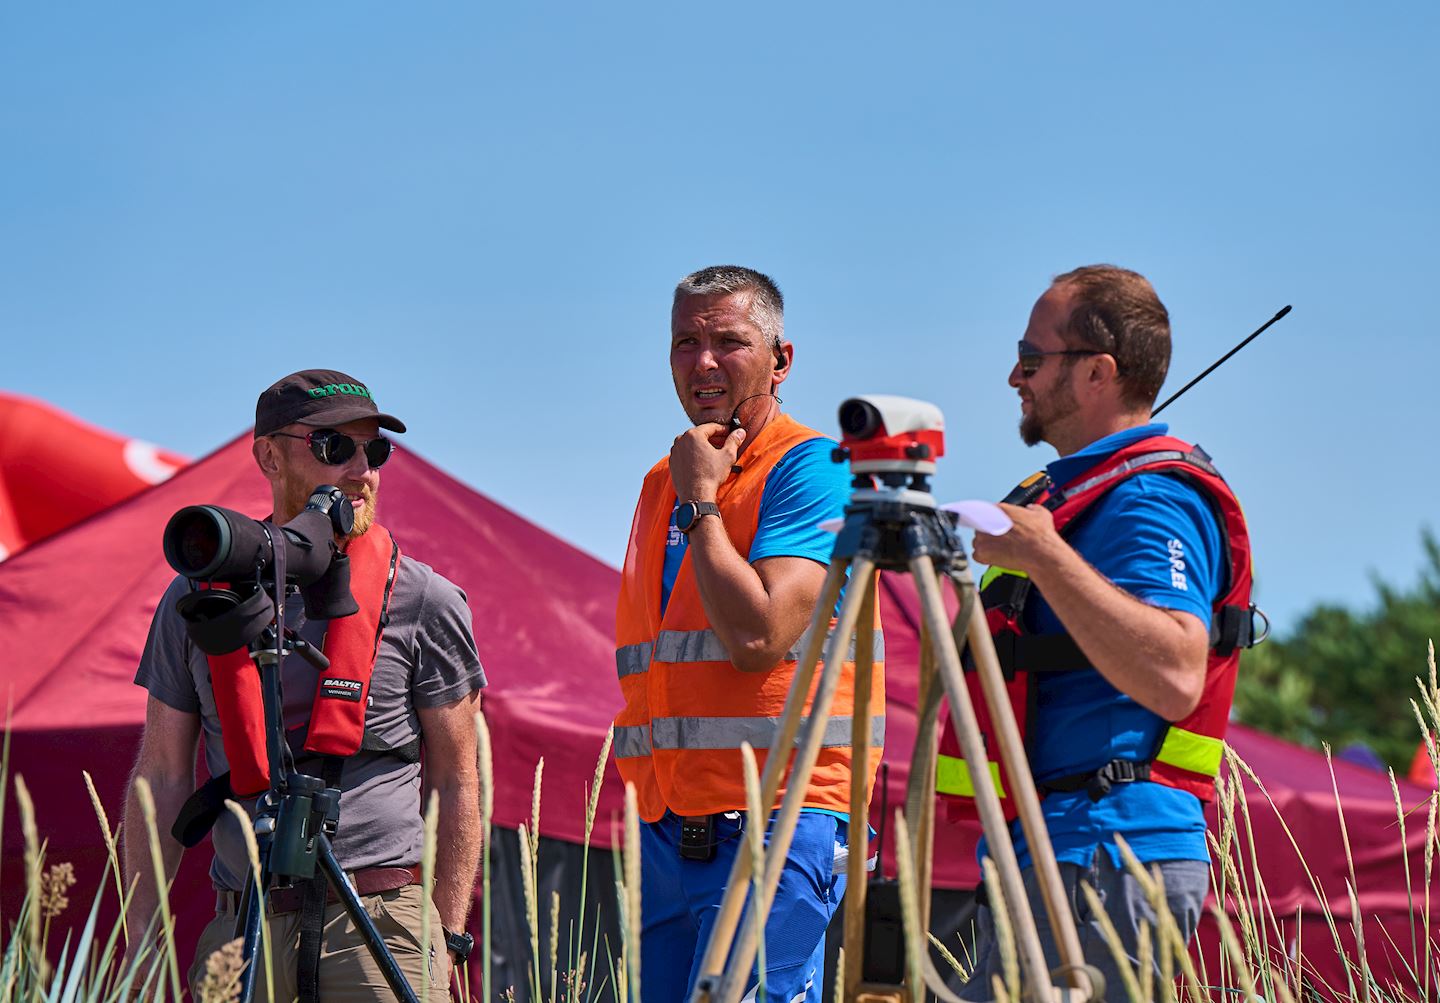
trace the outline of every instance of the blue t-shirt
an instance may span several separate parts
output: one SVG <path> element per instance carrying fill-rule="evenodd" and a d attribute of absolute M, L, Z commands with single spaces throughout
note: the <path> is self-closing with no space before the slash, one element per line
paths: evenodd
<path fill-rule="evenodd" d="M 1099 573 L 1136 598 L 1151 605 L 1192 614 L 1209 628 L 1211 607 L 1229 575 L 1221 530 L 1211 505 L 1201 490 L 1174 476 L 1152 473 L 1133 476 L 1118 484 L 1093 505 L 1066 539 Z M 1040 780 L 1096 770 L 1113 759 L 1151 760 L 1168 723 L 1115 688 L 1094 669 L 1037 674 L 1030 764 Z M 1141 861 L 1208 859 L 1202 803 L 1190 793 L 1156 783 L 1118 784 L 1097 803 L 1085 791 L 1049 794 L 1041 806 L 1058 860 L 1089 866 L 1097 846 L 1105 847 L 1117 867 L 1123 866 L 1113 834 L 1121 833 Z M 1156 423 L 1109 435 L 1046 467 L 1056 485 L 1067 483 L 1115 451 L 1146 437 L 1167 434 L 1167 425 Z M 1064 629 L 1043 598 L 1033 592 L 1025 613 L 1028 628 L 1041 633 Z M 1019 825 L 1012 826 L 1022 867 L 1030 863 Z"/>
<path fill-rule="evenodd" d="M 747 559 L 750 564 L 769 557 L 803 557 L 828 567 L 835 544 L 835 534 L 818 528 L 822 521 L 842 517 L 851 491 L 851 477 L 847 465 L 834 462 L 830 455 L 836 444 L 828 438 L 818 437 L 793 446 L 769 473 L 762 495 L 757 528 Z M 661 611 L 663 615 L 688 546 L 688 536 L 678 530 L 672 510 L 662 572 Z"/>
<path fill-rule="evenodd" d="M 836 443 L 821 436 L 792 447 L 769 473 L 762 495 L 757 528 L 747 559 L 750 564 L 769 557 L 802 557 L 829 566 L 835 543 L 835 534 L 819 528 L 821 521 L 842 517 L 852 489 L 848 465 L 834 462 L 831 455 Z M 678 530 L 672 510 L 663 564 L 661 607 L 662 616 L 688 547 L 688 536 Z M 848 823 L 848 813 L 805 807 L 804 812 L 832 815 Z"/>

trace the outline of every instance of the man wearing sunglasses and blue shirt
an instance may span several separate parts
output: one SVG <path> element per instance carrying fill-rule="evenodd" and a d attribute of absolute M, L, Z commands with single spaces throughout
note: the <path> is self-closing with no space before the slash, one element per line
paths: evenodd
<path fill-rule="evenodd" d="M 330 658 L 331 668 L 363 680 L 363 709 L 349 713 L 353 756 L 319 755 L 306 748 L 308 727 L 324 700 L 345 698 L 344 687 L 322 685 L 321 674 L 307 660 L 291 656 L 283 662 L 284 723 L 300 772 L 322 777 L 342 790 L 339 827 L 333 843 L 336 856 L 417 996 L 429 969 L 432 1001 L 447 1000 L 451 966 L 470 951 L 465 929 L 480 852 L 474 716 L 484 682 L 464 593 L 430 568 L 407 556 L 375 517 L 381 467 L 392 453 L 383 431 L 403 433 L 406 425 L 378 409 L 366 385 L 338 371 L 312 370 L 291 374 L 268 388 L 257 403 L 253 457 L 271 487 L 274 523 L 284 524 L 299 514 L 316 485 L 336 484 L 354 507 L 354 530 L 339 542 L 350 559 L 351 585 L 362 614 L 329 621 L 307 621 L 300 594 L 287 591 L 286 625 Z M 191 794 L 196 747 L 202 737 L 210 776 L 231 775 L 257 754 L 236 721 L 225 661 L 239 656 L 207 656 L 191 643 L 175 605 L 191 586 L 178 577 L 159 602 L 135 681 L 149 692 L 145 730 L 133 779 L 146 778 L 155 797 L 166 869 L 173 875 L 183 849 L 167 830 Z M 323 919 L 307 923 L 305 893 L 298 886 L 272 889 L 268 905 L 276 1000 L 381 1001 L 394 997 L 340 902 L 313 891 L 315 909 L 323 902 Z M 240 823 L 222 810 L 212 832 L 215 854 L 210 873 L 217 895 L 216 915 L 201 935 L 189 981 L 195 997 L 209 955 L 234 937 L 237 909 L 248 868 Z M 142 837 L 125 839 L 126 880 L 137 878 L 131 915 L 144 927 L 156 905 L 148 842 Z M 434 893 L 428 902 L 418 881 L 423 835 L 420 752 L 424 751 L 424 787 L 439 793 L 440 809 Z M 146 832 L 136 798 L 128 796 L 125 813 L 126 835 Z M 421 946 L 422 913 L 430 912 L 431 944 Z M 260 979 L 256 999 L 266 999 L 265 980 Z"/>
<path fill-rule="evenodd" d="M 1093 886 L 1136 971 L 1140 925 L 1155 926 L 1155 913 L 1122 857 L 1122 838 L 1144 866 L 1163 873 L 1168 906 L 1185 938 L 1193 935 L 1208 888 L 1209 870 L 1203 802 L 1212 797 L 1241 649 L 1252 644 L 1249 539 L 1237 501 L 1202 449 L 1172 437 L 1150 414 L 1169 367 L 1169 314 L 1144 276 L 1108 264 L 1061 274 L 1035 304 L 1008 381 L 1021 398 L 1020 437 L 1027 445 L 1050 444 L 1060 456 L 1015 490 L 1003 506 L 1015 524 L 1004 536 L 976 535 L 974 557 L 991 568 L 982 582 L 982 598 L 1004 667 L 1029 683 L 1030 699 L 1016 702 L 1045 819 L 1085 956 L 1106 977 L 1108 999 L 1124 996 L 1124 983 L 1098 918 L 1078 886 Z M 989 909 L 979 910 L 978 972 L 964 988 L 966 999 L 993 999 L 992 976 L 1002 971 Z M 1015 824 L 1016 847 L 1049 965 L 1060 965 L 1021 829 Z M 961 802 L 971 783 L 969 770 L 950 770 L 943 759 L 938 788 Z"/>

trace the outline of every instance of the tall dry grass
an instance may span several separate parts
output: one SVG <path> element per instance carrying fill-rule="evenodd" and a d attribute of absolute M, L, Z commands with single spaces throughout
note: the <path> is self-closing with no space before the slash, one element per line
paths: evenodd
<path fill-rule="evenodd" d="M 1322 997 L 1357 1003 L 1440 1003 L 1440 955 L 1432 941 L 1431 886 L 1435 873 L 1440 795 L 1407 809 L 1397 782 L 1390 780 L 1399 837 L 1425 827 L 1418 886 L 1410 880 L 1411 850 L 1403 850 L 1411 928 L 1401 944 L 1366 939 L 1355 861 L 1333 767 L 1331 781 L 1346 862 L 1344 888 L 1325 889 L 1264 783 L 1230 747 L 1217 788 L 1218 826 L 1210 835 L 1215 920 L 1223 949 L 1214 972 L 1194 961 L 1167 904 L 1159 869 L 1147 869 L 1121 840 L 1123 861 L 1149 900 L 1157 920 L 1142 931 L 1136 958 L 1128 956 L 1114 932 L 1108 939 L 1129 970 L 1106 998 L 1134 1003 L 1197 1003 L 1218 999 L 1305 1003 Z M 66 861 L 48 861 L 35 806 L 22 777 L 15 776 L 13 800 L 23 836 L 25 894 L 17 915 L 5 918 L 4 949 L 0 956 L 0 1003 L 118 1003 L 133 998 L 164 1001 L 185 999 L 167 883 L 160 865 L 157 820 L 143 784 L 138 789 L 160 899 L 154 916 L 121 918 L 108 931 L 97 928 L 101 903 L 114 898 L 124 915 L 133 890 L 124 888 L 116 834 L 92 782 L 85 778 L 107 857 L 86 919 L 76 917 L 58 946 L 51 940 L 75 913 Z M 568 930 L 568 951 L 559 949 L 564 904 L 554 892 L 541 909 L 538 835 L 543 791 L 543 762 L 536 763 L 530 818 L 520 831 L 521 872 L 529 948 L 525 992 L 533 1003 L 593 1003 L 608 993 L 624 1003 L 639 1001 L 641 924 L 639 823 L 633 788 L 625 791 L 625 818 L 613 852 L 620 933 L 614 944 L 602 933 L 602 904 L 587 900 L 590 846 L 613 735 L 606 734 L 589 787 L 577 793 L 586 818 L 579 908 Z M 1255 817 L 1261 811 L 1275 816 L 1323 913 L 1324 942 L 1301 942 L 1299 916 L 1276 914 L 1257 852 Z M 491 848 L 495 779 L 489 731 L 481 714 L 476 721 L 481 793 L 481 999 L 516 998 L 515 987 L 495 987 L 492 968 Z M 944 945 L 920 929 L 918 900 L 912 881 L 902 883 L 909 950 L 905 962 L 911 984 L 921 984 L 924 945 L 938 946 L 947 965 L 965 975 L 973 966 L 967 943 Z M 1432 763 L 1440 768 L 1440 692 L 1432 646 L 1412 707 Z M 991 901 L 1003 965 L 990 990 L 995 1000 L 1024 998 L 1012 924 L 999 895 Z M 205 1003 L 231 1000 L 240 974 L 235 945 L 229 945 L 206 965 Z M 10 803 L 8 730 L 0 748 L 0 836 Z M 902 877 L 913 877 L 914 863 L 902 813 L 895 822 Z M 436 817 L 427 810 L 425 880 L 432 880 Z M 1321 977 L 1319 963 L 1338 960 L 1344 981 L 1332 986 Z M 264 984 L 273 985 L 268 933 L 262 926 Z M 247 823 L 247 851 L 253 871 L 259 872 L 258 848 Z M 1332 914 L 1328 904 L 1336 896 L 1349 904 L 1348 921 Z M 469 1003 L 468 972 L 461 968 L 458 992 Z M 746 785 L 759 788 L 751 749 Z M 125 956 L 130 940 L 149 946 Z M 249 820 L 239 804 L 229 808 Z"/>

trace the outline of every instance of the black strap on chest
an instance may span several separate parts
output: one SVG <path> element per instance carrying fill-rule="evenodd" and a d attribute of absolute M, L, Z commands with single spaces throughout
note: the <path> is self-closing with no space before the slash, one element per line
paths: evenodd
<path fill-rule="evenodd" d="M 171 835 L 186 848 L 194 847 L 206 837 L 225 810 L 225 800 L 238 800 L 229 783 L 230 775 L 229 771 L 208 780 L 189 797 L 181 808 L 171 828 Z M 398 746 L 388 746 L 367 728 L 362 737 L 361 751 L 389 755 L 408 765 L 420 762 L 420 739 L 416 737 Z M 325 771 L 331 768 L 322 764 L 322 775 L 328 786 L 340 787 L 340 773 L 332 783 Z M 333 760 L 340 764 L 341 770 L 346 760 L 341 757 L 322 757 L 323 761 Z"/>

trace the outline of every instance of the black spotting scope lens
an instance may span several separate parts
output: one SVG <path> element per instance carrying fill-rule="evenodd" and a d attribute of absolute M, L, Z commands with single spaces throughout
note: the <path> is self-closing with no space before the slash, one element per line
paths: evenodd
<path fill-rule="evenodd" d="M 867 439 L 884 430 L 884 422 L 881 413 L 874 405 L 860 398 L 852 398 L 843 402 L 839 410 L 839 424 L 845 436 L 852 439 Z"/>
<path fill-rule="evenodd" d="M 163 535 L 163 553 L 172 568 L 185 577 L 197 580 L 213 578 L 230 560 L 235 539 L 230 516 L 238 515 L 217 506 L 196 505 L 183 508 L 170 518 Z"/>

